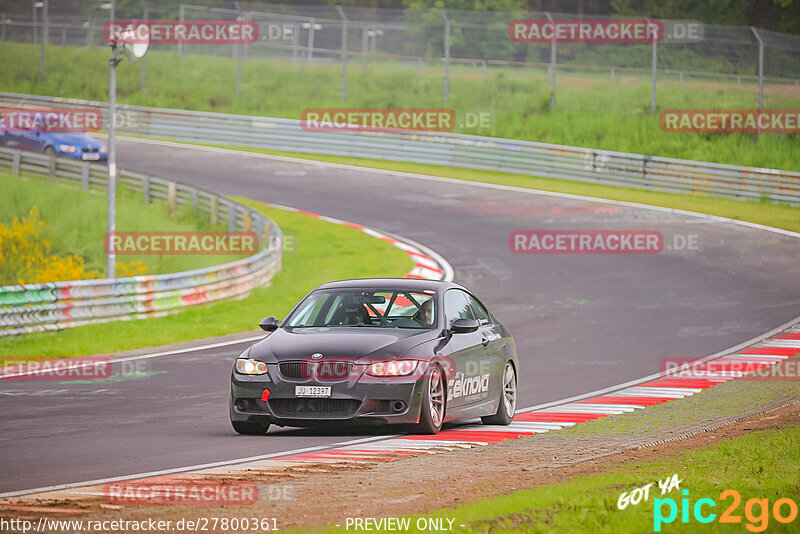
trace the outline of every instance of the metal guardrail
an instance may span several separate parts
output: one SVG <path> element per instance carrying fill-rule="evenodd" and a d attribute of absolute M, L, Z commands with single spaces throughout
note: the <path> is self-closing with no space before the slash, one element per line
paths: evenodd
<path fill-rule="evenodd" d="M 728 165 L 499 138 L 447 133 L 419 132 L 332 132 L 304 131 L 299 120 L 118 105 L 117 128 L 118 133 L 151 138 L 309 153 L 359 157 L 498 171 L 676 193 L 717 196 L 741 200 L 768 200 L 800 205 L 800 173 L 782 170 Z M 0 107 L 99 107 L 107 121 L 107 104 L 82 100 L 17 94 L 0 92 Z"/>
<path fill-rule="evenodd" d="M 166 179 L 120 169 L 118 177 L 120 186 L 141 193 L 144 201 L 159 200 L 167 202 L 173 211 L 178 205 L 191 205 L 195 211 L 207 213 L 213 226 L 227 219 L 228 232 L 243 231 L 256 233 L 264 249 L 252 256 L 226 264 L 183 272 L 112 279 L 98 279 L 5 286 L 0 287 L 0 337 L 40 331 L 51 331 L 94 323 L 165 316 L 184 307 L 227 298 L 244 296 L 256 287 L 266 284 L 281 267 L 282 234 L 280 228 L 271 220 L 252 209 L 210 192 Z M 14 176 L 24 173 L 44 174 L 58 180 L 79 185 L 85 190 L 101 190 L 107 187 L 107 166 L 96 163 L 83 162 L 0 147 L 0 168 L 10 168 Z"/>

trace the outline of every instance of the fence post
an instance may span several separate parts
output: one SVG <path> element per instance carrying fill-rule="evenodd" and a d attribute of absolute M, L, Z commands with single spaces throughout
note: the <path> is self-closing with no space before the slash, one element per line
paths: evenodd
<path fill-rule="evenodd" d="M 31 1 L 32 9 L 32 43 L 35 44 L 38 40 L 38 33 L 37 29 L 38 27 L 37 18 L 37 14 L 36 1 Z"/>
<path fill-rule="evenodd" d="M 759 117 L 763 110 L 763 74 L 764 52 L 764 44 L 756 28 L 751 26 L 751 30 L 754 34 L 759 44 L 758 76 L 758 92 L 759 104 L 758 108 L 759 112 Z M 761 128 L 760 127 L 761 122 L 760 119 L 757 123 L 758 131 L 756 135 L 757 140 L 759 137 Z"/>
<path fill-rule="evenodd" d="M 82 164 L 82 168 L 81 183 L 83 191 L 88 191 L 89 187 L 90 170 L 88 162 L 84 161 Z"/>
<path fill-rule="evenodd" d="M 179 8 L 179 20 L 182 27 L 184 22 L 185 16 L 185 4 L 181 4 Z M 184 45 L 182 41 L 178 41 L 178 50 L 179 54 L 184 55 L 185 53 Z"/>
<path fill-rule="evenodd" d="M 362 72 L 366 72 L 367 68 L 367 63 L 368 33 L 367 26 L 362 26 Z"/>
<path fill-rule="evenodd" d="M 549 73 L 551 92 L 550 98 L 551 110 L 555 108 L 556 102 L 556 80 L 557 58 L 557 51 L 556 32 L 553 30 L 553 37 L 551 41 L 551 52 Z M 549 12 L 544 12 L 552 26 L 553 20 Z"/>
<path fill-rule="evenodd" d="M 683 73 L 681 70 L 679 73 L 679 86 L 682 87 L 683 87 Z"/>
<path fill-rule="evenodd" d="M 615 71 L 614 67 L 611 67 L 610 70 L 610 83 L 613 85 L 615 78 Z"/>
<path fill-rule="evenodd" d="M 336 8 L 342 21 L 341 44 L 341 83 L 340 98 L 341 102 L 345 102 L 346 98 L 346 84 L 347 62 L 347 30 L 348 20 L 342 7 L 337 4 Z"/>
<path fill-rule="evenodd" d="M 48 0 L 44 0 L 42 10 L 42 25 L 43 23 L 40 56 L 40 74 L 45 75 L 45 47 L 49 37 L 48 18 L 48 6 L 49 2 Z"/>
<path fill-rule="evenodd" d="M 1 32 L 0 36 L 0 40 L 5 41 L 6 33 L 6 18 L 5 13 L 0 13 L 0 24 L 2 24 L 0 31 Z"/>
<path fill-rule="evenodd" d="M 141 59 L 141 66 L 140 87 L 140 91 L 143 91 L 145 89 L 146 75 L 147 57 L 147 53 Z M 143 20 L 146 22 L 148 19 L 148 7 L 145 0 L 141 0 L 143 7 Z"/>
<path fill-rule="evenodd" d="M 444 106 L 447 106 L 449 97 L 449 74 L 450 52 L 450 22 L 444 9 L 440 9 L 440 11 L 445 23 L 444 48 L 444 60 L 445 64 L 444 81 Z"/>
<path fill-rule="evenodd" d="M 657 32 L 658 25 L 653 33 L 652 52 L 652 63 L 651 96 L 651 113 L 655 113 L 656 109 L 657 89 L 657 53 L 658 31 Z M 648 19 L 648 25 L 650 22 Z"/>

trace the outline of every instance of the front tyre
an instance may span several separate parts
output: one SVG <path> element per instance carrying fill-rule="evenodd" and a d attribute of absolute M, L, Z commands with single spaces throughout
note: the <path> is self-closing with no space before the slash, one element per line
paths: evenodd
<path fill-rule="evenodd" d="M 441 429 L 445 413 L 445 389 L 444 378 L 438 365 L 431 365 L 427 374 L 423 394 L 422 405 L 419 424 L 418 422 L 416 429 L 420 434 L 437 434 Z"/>
<path fill-rule="evenodd" d="M 245 435 L 265 435 L 269 427 L 269 424 L 254 423 L 250 422 L 231 421 L 233 428 L 237 433 Z"/>
<path fill-rule="evenodd" d="M 503 385 L 501 393 L 501 397 L 497 412 L 494 415 L 481 418 L 483 423 L 489 425 L 509 425 L 513 420 L 516 408 L 517 388 L 517 382 L 515 370 L 513 365 L 510 361 L 506 363 L 503 375 Z"/>

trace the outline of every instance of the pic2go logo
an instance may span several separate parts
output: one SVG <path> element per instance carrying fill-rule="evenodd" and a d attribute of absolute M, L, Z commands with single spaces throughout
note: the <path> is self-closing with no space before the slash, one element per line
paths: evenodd
<path fill-rule="evenodd" d="M 788 498 L 782 498 L 775 500 L 771 508 L 768 498 L 751 498 L 745 503 L 744 511 L 747 522 L 745 526 L 749 532 L 762 532 L 766 530 L 769 524 L 770 512 L 774 519 L 780 523 L 785 524 L 793 522 L 798 516 L 798 508 L 796 502 Z M 713 523 L 718 516 L 710 510 L 718 505 L 713 499 L 707 498 L 698 499 L 691 507 L 688 496 L 689 490 L 683 489 L 680 508 L 681 522 L 685 524 L 690 522 L 690 509 L 695 520 L 701 523 Z M 672 524 L 677 518 L 679 507 L 674 498 L 654 498 L 653 523 L 654 532 L 662 532 L 662 524 Z M 741 496 L 739 492 L 732 489 L 721 491 L 719 498 L 722 502 L 731 498 L 732 502 L 719 517 L 718 523 L 742 524 L 742 517 L 735 514 L 741 502 Z M 665 505 L 669 512 L 665 517 Z"/>

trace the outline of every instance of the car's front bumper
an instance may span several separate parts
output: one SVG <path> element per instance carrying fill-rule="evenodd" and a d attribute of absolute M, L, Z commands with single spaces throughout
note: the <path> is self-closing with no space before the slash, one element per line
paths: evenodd
<path fill-rule="evenodd" d="M 326 381 L 309 380 L 305 381 L 284 380 L 275 373 L 258 376 L 246 376 L 233 372 L 231 383 L 230 414 L 231 421 L 267 423 L 283 426 L 311 426 L 348 423 L 365 424 L 413 424 L 419 421 L 425 380 L 422 376 L 377 378 L 364 375 L 354 380 Z M 331 386 L 331 396 L 324 398 L 296 397 L 294 388 L 299 385 Z M 261 400 L 265 389 L 269 390 L 268 401 Z M 275 366 L 269 366 L 271 373 Z"/>

